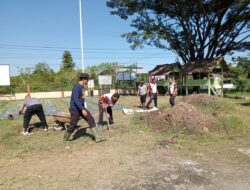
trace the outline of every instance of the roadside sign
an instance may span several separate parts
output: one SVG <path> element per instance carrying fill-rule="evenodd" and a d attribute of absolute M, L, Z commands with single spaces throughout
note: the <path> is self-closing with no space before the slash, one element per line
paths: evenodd
<path fill-rule="evenodd" d="M 10 86 L 10 66 L 8 65 L 0 65 L 0 86 Z"/>
<path fill-rule="evenodd" d="M 88 88 L 94 88 L 94 80 L 92 79 L 91 78 L 88 82 Z"/>
<path fill-rule="evenodd" d="M 112 76 L 106 75 L 99 75 L 98 78 L 99 85 L 111 85 L 112 83 Z"/>

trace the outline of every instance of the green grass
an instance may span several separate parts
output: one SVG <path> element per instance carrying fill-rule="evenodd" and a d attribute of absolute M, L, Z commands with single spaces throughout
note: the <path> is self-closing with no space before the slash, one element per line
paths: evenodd
<path fill-rule="evenodd" d="M 201 147 L 208 146 L 212 146 L 226 142 L 230 142 L 236 140 L 240 137 L 250 136 L 249 128 L 246 123 L 248 115 L 245 111 L 249 111 L 248 107 L 244 107 L 244 110 L 238 108 L 238 107 L 242 108 L 243 106 L 237 104 L 233 101 L 229 99 L 220 99 L 219 101 L 206 105 L 200 105 L 200 109 L 207 114 L 211 114 L 217 111 L 219 106 L 223 108 L 218 118 L 219 119 L 219 123 L 217 127 L 222 130 L 210 131 L 208 134 L 199 136 L 188 134 L 184 131 L 175 130 L 170 126 L 167 131 L 157 132 L 155 131 L 142 120 L 141 121 L 139 112 L 131 116 L 126 116 L 119 110 L 114 110 L 115 124 L 118 129 L 122 129 L 121 132 L 107 133 L 108 138 L 112 138 L 112 136 L 126 135 L 131 138 L 140 140 L 141 137 L 147 135 L 154 139 L 156 143 L 163 140 L 170 140 L 174 137 L 175 143 L 169 145 L 169 147 L 182 152 L 196 153 L 199 152 Z M 46 133 L 42 131 L 35 131 L 33 135 L 24 137 L 19 134 L 22 128 L 22 116 L 12 121 L 4 120 L 0 120 L 0 152 L 1 150 L 0 159 L 12 158 L 16 157 L 20 158 L 24 158 L 29 155 L 46 152 L 47 153 L 57 150 L 63 150 L 65 146 L 62 142 L 63 131 L 50 131 Z M 89 143 L 93 143 L 92 139 L 84 136 L 76 140 L 71 142 L 75 147 L 84 146 Z M 138 103 L 138 97 L 123 97 L 119 103 L 123 103 L 131 107 L 137 103 Z M 169 106 L 167 102 L 169 100 L 165 97 L 160 97 L 159 103 L 163 108 Z M 59 100 L 51 100 L 58 107 L 62 109 L 65 107 L 64 103 Z M 39 120 L 35 116 L 30 123 L 33 123 Z M 50 126 L 53 122 L 52 118 L 47 118 Z M 80 122 L 86 125 L 85 120 Z M 14 103 L 13 101 L 10 105 Z"/>
<path fill-rule="evenodd" d="M 232 130 L 240 130 L 246 128 L 246 126 L 242 121 L 242 120 L 239 116 L 235 115 L 231 115 L 233 114 L 229 115 L 226 115 L 220 118 L 220 119 L 222 123 L 227 129 Z"/>
<path fill-rule="evenodd" d="M 250 92 L 236 91 L 227 91 L 224 93 L 225 95 L 230 97 L 231 96 L 232 97 L 237 96 L 241 97 L 239 96 L 246 96 L 250 97 Z"/>

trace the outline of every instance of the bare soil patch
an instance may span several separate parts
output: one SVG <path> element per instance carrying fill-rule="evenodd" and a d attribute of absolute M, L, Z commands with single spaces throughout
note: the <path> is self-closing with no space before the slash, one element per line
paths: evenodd
<path fill-rule="evenodd" d="M 179 104 L 174 107 L 170 109 L 161 109 L 158 111 L 147 113 L 143 113 L 140 118 L 146 121 L 147 124 L 154 129 L 158 130 L 179 129 L 184 130 L 192 134 L 201 135 L 206 133 L 210 130 L 214 130 L 217 123 L 217 117 L 219 112 L 223 111 L 223 107 L 219 104 L 217 110 L 211 114 L 205 113 L 200 110 L 198 105 L 208 105 L 212 103 L 215 104 L 220 100 L 216 97 L 203 94 L 197 95 L 191 95 L 183 98 L 183 99 Z"/>
<path fill-rule="evenodd" d="M 209 105 L 210 103 L 214 103 L 219 101 L 219 98 L 215 96 L 211 96 L 206 94 L 191 94 L 193 95 L 185 96 L 182 97 L 182 101 L 192 104 L 201 105 Z"/>
<path fill-rule="evenodd" d="M 160 109 L 159 111 L 148 113 L 144 113 L 141 115 L 141 119 L 146 121 L 146 123 L 154 129 L 159 130 L 167 130 L 172 128 L 179 130 L 184 130 L 190 133 L 199 135 L 204 134 L 210 130 L 208 129 L 212 127 L 211 126 L 215 125 L 216 121 L 216 117 L 206 114 L 201 111 L 196 107 L 186 102 L 181 102 L 173 108 L 171 109 Z"/>

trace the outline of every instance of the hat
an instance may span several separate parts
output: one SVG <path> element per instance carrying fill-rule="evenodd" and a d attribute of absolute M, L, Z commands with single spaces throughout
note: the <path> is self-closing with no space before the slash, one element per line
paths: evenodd
<path fill-rule="evenodd" d="M 84 79 L 88 80 L 89 79 L 89 75 L 86 73 L 81 73 L 79 77 L 80 80 Z"/>

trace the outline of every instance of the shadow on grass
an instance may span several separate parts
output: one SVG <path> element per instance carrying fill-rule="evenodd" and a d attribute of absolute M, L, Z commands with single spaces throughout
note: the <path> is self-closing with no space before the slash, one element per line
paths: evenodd
<path fill-rule="evenodd" d="M 250 108 L 250 102 L 245 102 L 247 103 L 240 103 L 240 105 L 245 106 L 249 106 Z"/>
<path fill-rule="evenodd" d="M 38 131 L 40 129 L 44 129 L 44 125 L 43 127 L 42 122 L 38 122 L 30 124 L 29 125 L 28 131 L 31 133 L 31 132 Z"/>
<path fill-rule="evenodd" d="M 73 138 L 69 141 L 73 141 L 78 139 L 82 137 L 88 137 L 92 139 L 93 140 L 94 140 L 94 136 L 86 132 L 86 128 L 81 128 L 79 129 L 74 133 Z"/>

